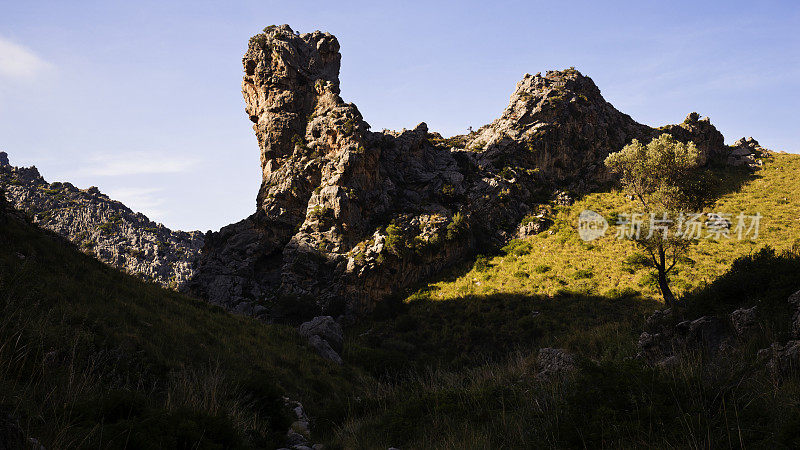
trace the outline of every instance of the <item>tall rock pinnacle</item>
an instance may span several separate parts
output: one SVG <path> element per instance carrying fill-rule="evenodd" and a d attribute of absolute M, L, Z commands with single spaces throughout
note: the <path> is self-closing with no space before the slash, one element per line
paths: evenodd
<path fill-rule="evenodd" d="M 645 139 L 660 132 L 638 123 L 606 102 L 591 79 L 572 69 L 525 76 L 517 86 L 502 117 L 470 134 L 445 138 L 429 131 L 424 122 L 412 130 L 371 132 L 356 106 L 341 100 L 338 77 L 341 58 L 337 38 L 325 32 L 297 34 L 288 25 L 270 26 L 251 39 L 243 60 L 244 75 L 242 85 L 247 113 L 259 141 L 263 176 L 254 215 L 208 236 L 190 288 L 198 295 L 234 310 L 280 320 L 287 303 L 307 305 L 308 313 L 346 314 L 370 309 L 382 298 L 398 294 L 472 253 L 506 242 L 526 214 L 545 205 L 557 191 L 589 192 L 606 178 L 603 159 L 635 138 Z M 713 137 L 713 125 L 681 126 L 679 139 Z"/>

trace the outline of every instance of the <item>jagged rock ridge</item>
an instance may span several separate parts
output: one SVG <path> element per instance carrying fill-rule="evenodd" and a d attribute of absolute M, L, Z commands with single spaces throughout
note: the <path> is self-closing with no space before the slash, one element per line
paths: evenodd
<path fill-rule="evenodd" d="M 101 261 L 130 273 L 158 283 L 165 287 L 180 289 L 193 275 L 195 261 L 203 244 L 204 236 L 199 232 L 172 231 L 161 224 L 154 223 L 141 213 L 135 213 L 120 202 L 112 200 L 94 187 L 82 190 L 69 183 L 47 183 L 35 167 L 28 168 L 11 166 L 6 152 L 0 152 L 0 187 L 5 188 L 7 200 L 15 208 L 26 213 L 40 226 L 63 236 Z"/>
<path fill-rule="evenodd" d="M 296 34 L 288 25 L 272 26 L 250 39 L 244 58 L 243 96 L 260 146 L 263 181 L 257 197 L 257 213 L 208 236 L 190 289 L 197 295 L 240 312 L 267 314 L 281 297 L 310 298 L 326 313 L 368 311 L 379 300 L 399 293 L 478 249 L 506 241 L 528 213 L 562 189 L 580 194 L 594 189 L 609 178 L 602 164 L 605 156 L 635 139 L 646 139 L 668 131 L 681 140 L 694 140 L 709 159 L 725 152 L 722 136 L 709 122 L 691 115 L 684 123 L 660 131 L 638 123 L 605 101 L 593 81 L 573 69 L 526 76 L 518 84 L 502 117 L 470 134 L 445 139 L 422 123 L 412 130 L 372 132 L 355 105 L 341 99 L 338 76 L 341 58 L 338 41 L 329 33 Z"/>

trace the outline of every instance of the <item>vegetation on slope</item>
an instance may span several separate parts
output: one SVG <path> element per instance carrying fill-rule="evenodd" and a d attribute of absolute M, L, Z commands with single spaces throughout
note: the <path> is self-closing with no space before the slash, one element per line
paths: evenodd
<path fill-rule="evenodd" d="M 350 411 L 347 421 L 337 430 L 336 441 L 347 448 L 379 448 L 393 445 L 404 448 L 617 448 L 621 447 L 708 448 L 718 446 L 796 448 L 800 443 L 800 371 L 777 374 L 769 371 L 754 356 L 756 350 L 787 338 L 788 295 L 800 288 L 800 254 L 795 251 L 778 254 L 769 248 L 736 261 L 729 272 L 700 290 L 685 295 L 686 315 L 732 310 L 735 306 L 758 306 L 762 312 L 758 319 L 757 333 L 742 341 L 724 357 L 713 358 L 696 349 L 680 353 L 675 364 L 656 368 L 636 358 L 635 335 L 642 326 L 635 320 L 639 310 L 633 307 L 627 317 L 634 320 L 632 327 L 625 327 L 626 300 L 588 299 L 601 303 L 618 303 L 621 316 L 614 318 L 604 306 L 570 308 L 571 297 L 553 297 L 552 303 L 564 303 L 572 315 L 556 316 L 563 332 L 529 343 L 530 347 L 558 341 L 582 356 L 579 371 L 562 378 L 538 378 L 534 352 L 506 346 L 506 358 L 479 364 L 444 367 L 431 364 L 406 372 L 404 376 L 382 377 Z M 447 346 L 442 355 L 458 350 L 459 333 L 451 332 L 464 322 L 476 326 L 513 302 L 510 297 L 494 296 L 494 308 L 473 310 L 469 316 L 452 314 L 417 331 L 431 335 L 437 328 L 443 336 L 449 333 L 454 342 L 447 345 L 445 337 L 435 341 L 422 353 L 440 354 L 431 349 L 439 344 Z M 413 302 L 394 322 L 394 330 L 415 314 Z M 495 329 L 490 328 L 486 334 L 489 342 Z"/>
<path fill-rule="evenodd" d="M 352 371 L 322 360 L 311 352 L 293 329 L 230 315 L 219 308 L 140 281 L 98 262 L 56 236 L 41 231 L 20 220 L 0 217 L 0 407 L 18 419 L 24 432 L 49 448 L 229 448 L 248 447 L 271 448 L 282 445 L 291 422 L 282 400 L 284 393 L 309 403 L 313 414 L 333 416 L 352 384 Z"/>
<path fill-rule="evenodd" d="M 769 446 L 789 448 L 800 445 L 800 377 L 794 372 L 775 377 L 754 356 L 756 350 L 787 339 L 788 295 L 800 288 L 800 258 L 796 241 L 800 184 L 793 175 L 800 170 L 800 156 L 779 154 L 769 157 L 764 168 L 753 176 L 746 170 L 716 169 L 720 198 L 712 211 L 764 215 L 758 240 L 700 240 L 681 263 L 671 282 L 684 299 L 683 317 L 694 318 L 704 314 L 726 314 L 738 307 L 759 306 L 758 332 L 726 358 L 711 358 L 698 352 L 681 353 L 676 364 L 658 369 L 634 358 L 645 315 L 659 307 L 657 281 L 632 242 L 616 240 L 612 234 L 587 244 L 579 239 L 576 227 L 579 212 L 590 208 L 608 217 L 631 210 L 629 202 L 614 192 L 591 194 L 569 207 L 557 207 L 552 234 L 547 231 L 524 240 L 513 241 L 496 256 L 479 256 L 474 264 L 425 287 L 350 333 L 345 357 L 349 364 L 361 365 L 380 380 L 351 409 L 346 422 L 338 428 L 334 440 L 347 448 L 378 448 L 391 445 L 412 448 L 658 447 Z M 581 371 L 563 379 L 544 380 L 537 377 L 536 349 L 547 346 L 566 348 L 581 358 Z"/>
<path fill-rule="evenodd" d="M 631 242 L 608 236 L 588 243 L 579 240 L 575 227 L 580 210 L 590 208 L 608 217 L 629 210 L 626 200 L 614 192 L 591 194 L 569 207 L 556 207 L 552 231 L 509 243 L 500 254 L 485 256 L 399 302 L 388 303 L 372 317 L 347 331 L 344 368 L 325 362 L 312 353 L 292 329 L 228 315 L 220 309 L 140 281 L 102 265 L 61 240 L 13 219 L 0 224 L 0 405 L 49 448 L 77 447 L 196 448 L 280 447 L 290 422 L 280 397 L 285 394 L 302 401 L 312 418 L 315 438 L 334 448 L 670 447 L 753 446 L 797 447 L 800 443 L 800 378 L 795 371 L 777 376 L 763 368 L 753 356 L 756 349 L 787 339 L 786 297 L 800 286 L 800 258 L 796 245 L 799 156 L 774 155 L 759 173 L 718 171 L 721 196 L 713 211 L 763 213 L 759 240 L 699 241 L 671 281 L 685 301 L 684 317 L 728 313 L 732 308 L 759 305 L 759 333 L 722 360 L 696 352 L 681 353 L 676 364 L 659 369 L 635 358 L 637 338 L 646 316 L 659 307 L 656 281 Z M 562 347 L 577 356 L 580 370 L 562 378 L 539 378 L 536 354 L 540 347 Z"/>
<path fill-rule="evenodd" d="M 472 268 L 456 278 L 430 284 L 411 297 L 438 300 L 458 299 L 470 295 L 514 294 L 554 296 L 568 292 L 615 297 L 622 295 L 640 295 L 646 298 L 659 298 L 657 280 L 651 268 L 644 264 L 645 256 L 632 241 L 615 239 L 613 223 L 618 214 L 631 212 L 632 203 L 615 191 L 589 194 L 570 206 L 558 206 L 553 218 L 555 223 L 551 229 L 524 240 L 512 241 L 500 255 L 480 257 Z M 721 191 L 720 198 L 709 211 L 731 213 L 762 214 L 758 239 L 701 239 L 671 273 L 671 286 L 677 296 L 706 285 L 727 271 L 736 258 L 753 253 L 767 245 L 779 251 L 789 249 L 800 236 L 800 214 L 797 203 L 800 198 L 800 155 L 775 154 L 765 158 L 765 167 L 752 175 L 747 169 L 727 168 L 716 169 L 714 185 Z M 585 209 L 594 210 L 609 220 L 610 228 L 604 237 L 588 242 L 582 241 L 577 232 L 578 215 Z"/>

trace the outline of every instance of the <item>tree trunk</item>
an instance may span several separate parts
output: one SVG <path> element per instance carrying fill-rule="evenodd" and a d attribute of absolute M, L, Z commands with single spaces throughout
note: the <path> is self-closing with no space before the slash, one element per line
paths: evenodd
<path fill-rule="evenodd" d="M 669 286 L 667 278 L 666 259 L 666 254 L 662 245 L 658 245 L 658 260 L 657 262 L 658 278 L 659 287 L 665 302 L 670 307 L 674 307 L 676 303 L 676 300 Z"/>

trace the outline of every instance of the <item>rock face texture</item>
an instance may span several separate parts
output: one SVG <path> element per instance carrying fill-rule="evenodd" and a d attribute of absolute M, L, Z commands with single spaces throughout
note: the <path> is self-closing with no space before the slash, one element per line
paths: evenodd
<path fill-rule="evenodd" d="M 546 379 L 572 372 L 577 370 L 578 367 L 576 357 L 563 349 L 549 348 L 540 348 L 536 362 L 536 367 L 538 371 L 536 375 L 539 378 Z"/>
<path fill-rule="evenodd" d="M 243 61 L 242 93 L 260 146 L 263 181 L 257 196 L 257 210 L 251 217 L 207 236 L 190 290 L 197 295 L 228 308 L 267 316 L 278 298 L 311 298 L 319 308 L 308 316 L 370 310 L 381 299 L 397 295 L 477 249 L 495 245 L 516 235 L 522 219 L 550 200 L 590 191 L 608 179 L 602 160 L 635 138 L 646 140 L 662 132 L 638 123 L 605 101 L 593 81 L 573 69 L 526 76 L 518 84 L 502 117 L 470 134 L 445 139 L 422 123 L 412 130 L 372 132 L 355 105 L 341 99 L 338 76 L 341 59 L 337 38 L 325 32 L 297 34 L 288 25 L 272 26 L 250 39 Z M 692 116 L 693 121 L 669 129 L 681 140 L 693 140 L 710 155 L 724 152 L 721 137 L 711 124 Z"/>
<path fill-rule="evenodd" d="M 6 152 L 0 152 L 0 192 L 4 189 L 7 201 L 15 208 L 28 214 L 38 225 L 61 235 L 107 264 L 170 288 L 179 289 L 191 278 L 194 272 L 193 265 L 203 244 L 203 233 L 174 231 L 151 221 L 141 213 L 135 213 L 120 202 L 112 200 L 94 187 L 82 191 L 69 183 L 47 183 L 35 167 L 25 168 L 10 166 Z"/>
<path fill-rule="evenodd" d="M 746 166 L 752 169 L 756 169 L 762 166 L 763 162 L 759 158 L 771 151 L 762 148 L 758 142 L 751 137 L 747 138 L 743 137 L 735 142 L 732 146 L 727 158 L 727 164 L 734 166 Z"/>
<path fill-rule="evenodd" d="M 322 357 L 341 365 L 343 362 L 340 356 L 343 346 L 343 331 L 340 325 L 330 316 L 318 316 L 309 321 L 302 324 L 298 327 L 299 334 L 307 339 L 311 347 Z"/>
<path fill-rule="evenodd" d="M 400 294 L 472 253 L 505 243 L 509 239 L 539 233 L 548 228 L 547 203 L 565 204 L 610 180 L 602 161 L 635 138 L 645 141 L 667 131 L 682 141 L 693 141 L 708 160 L 734 156 L 710 121 L 693 112 L 683 123 L 655 129 L 638 123 L 606 102 L 592 80 L 573 69 L 523 76 L 500 118 L 468 134 L 445 138 L 421 123 L 412 130 L 372 132 L 355 105 L 341 99 L 338 76 L 342 57 L 336 37 L 319 31 L 300 35 L 286 25 L 272 26 L 250 39 L 243 61 L 242 93 L 261 151 L 262 183 L 256 198 L 256 213 L 243 220 L 210 234 L 175 232 L 152 222 L 92 188 L 82 191 L 67 183 L 46 183 L 35 169 L 10 167 L 6 154 L 0 154 L 0 176 L 11 204 L 33 216 L 37 223 L 64 236 L 107 263 L 170 287 L 183 289 L 233 311 L 270 319 L 345 314 L 342 324 L 358 313 L 371 310 L 380 300 Z M 753 150 L 758 143 L 742 142 L 738 151 Z M 303 305 L 303 311 L 286 311 L 290 304 Z"/>
<path fill-rule="evenodd" d="M 693 112 L 686 117 L 683 123 L 674 125 L 667 125 L 658 129 L 657 132 L 665 132 L 670 134 L 678 140 L 683 142 L 694 141 L 704 160 L 719 159 L 724 158 L 730 149 L 724 145 L 724 137 L 711 123 L 708 117 L 700 118 L 699 113 Z"/>
<path fill-rule="evenodd" d="M 548 180 L 575 191 L 584 191 L 607 179 L 603 161 L 609 152 L 618 150 L 635 138 L 645 140 L 654 133 L 652 129 L 635 121 L 606 102 L 594 82 L 573 69 L 561 71 L 549 71 L 543 76 L 526 74 L 517 85 L 508 105 L 501 117 L 466 137 L 466 147 L 478 153 L 478 160 L 485 165 L 498 166 L 507 161 L 512 169 L 518 166 L 535 169 L 546 175 Z"/>

